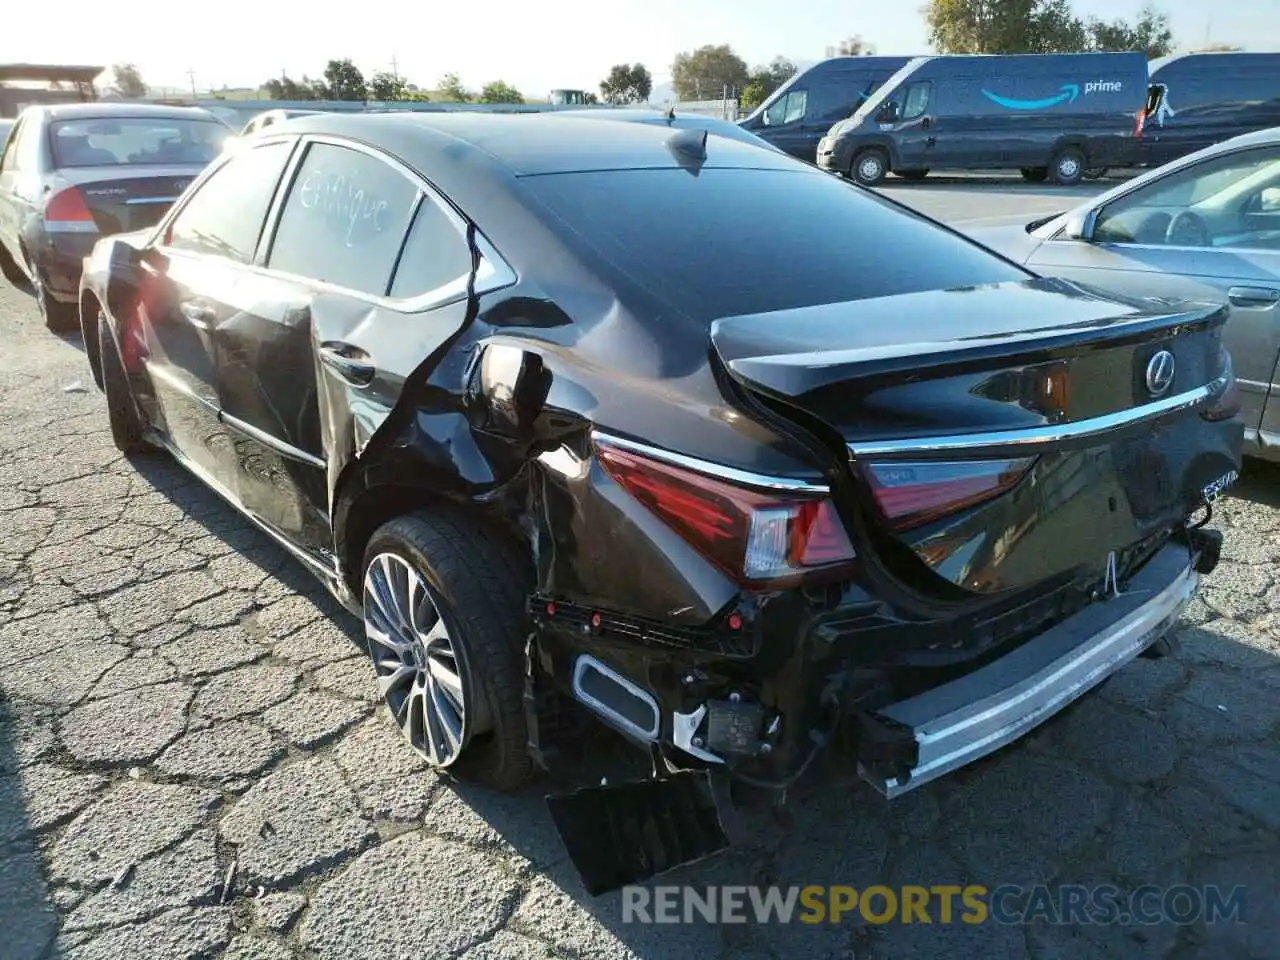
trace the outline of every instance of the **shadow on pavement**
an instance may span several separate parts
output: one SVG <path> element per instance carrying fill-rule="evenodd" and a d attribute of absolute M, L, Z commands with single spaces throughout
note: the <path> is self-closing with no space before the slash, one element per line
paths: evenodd
<path fill-rule="evenodd" d="M 57 924 L 38 850 L 35 831 L 50 824 L 35 824 L 29 808 L 31 791 L 39 789 L 57 789 L 56 782 L 32 775 L 32 768 L 23 769 L 24 756 L 38 752 L 53 739 L 48 719 L 20 715 L 18 708 L 0 693 L 0 955 L 7 960 L 57 960 L 47 951 L 55 936 Z"/>

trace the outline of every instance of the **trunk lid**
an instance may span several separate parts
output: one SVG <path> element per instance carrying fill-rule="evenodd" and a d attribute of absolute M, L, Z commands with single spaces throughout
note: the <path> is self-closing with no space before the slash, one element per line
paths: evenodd
<path fill-rule="evenodd" d="M 204 164 L 145 167 L 85 167 L 59 169 L 58 176 L 68 184 L 78 188 L 100 232 L 105 235 L 141 229 L 155 225 L 187 187 L 204 169 Z"/>
<path fill-rule="evenodd" d="M 1225 395 L 1232 376 L 1219 337 L 1228 312 L 1216 304 L 1122 301 L 1065 280 L 1035 280 L 848 302 L 718 320 L 712 325 L 712 350 L 733 380 L 770 410 L 815 431 L 839 451 L 842 510 L 856 516 L 863 541 L 905 580 L 953 593 L 986 594 L 1020 589 L 1055 578 L 1099 571 L 1180 524 L 1204 500 L 1204 489 L 1239 469 L 1240 423 L 1212 421 L 1202 415 Z"/>

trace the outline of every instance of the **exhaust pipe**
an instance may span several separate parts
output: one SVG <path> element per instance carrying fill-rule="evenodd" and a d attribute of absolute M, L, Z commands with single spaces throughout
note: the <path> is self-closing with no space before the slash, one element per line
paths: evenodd
<path fill-rule="evenodd" d="M 576 698 L 607 723 L 632 738 L 644 743 L 652 743 L 658 741 L 661 719 L 660 709 L 653 695 L 600 661 L 588 655 L 582 655 L 576 660 L 572 677 L 572 690 Z"/>

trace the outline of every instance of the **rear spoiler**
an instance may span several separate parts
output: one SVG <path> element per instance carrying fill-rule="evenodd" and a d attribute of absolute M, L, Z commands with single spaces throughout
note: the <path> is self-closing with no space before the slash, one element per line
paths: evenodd
<path fill-rule="evenodd" d="M 1033 363 L 1073 354 L 1101 341 L 1117 345 L 1160 338 L 1184 330 L 1221 324 L 1228 318 L 1225 305 L 1196 302 L 1169 303 L 1122 299 L 1067 281 L 1039 278 L 1033 280 L 916 293 L 723 318 L 711 323 L 711 346 L 733 378 L 787 401 L 835 383 L 876 378 L 937 367 L 974 365 L 1014 355 Z"/>

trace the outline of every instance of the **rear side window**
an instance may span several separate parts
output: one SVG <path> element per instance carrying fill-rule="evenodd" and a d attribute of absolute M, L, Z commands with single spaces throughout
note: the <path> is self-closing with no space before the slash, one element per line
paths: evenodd
<path fill-rule="evenodd" d="M 251 263 L 268 210 L 293 146 L 287 142 L 260 146 L 239 154 L 215 171 L 199 188 L 178 213 L 168 228 L 165 243 L 175 249 L 222 257 L 244 264 Z"/>
<path fill-rule="evenodd" d="M 801 168 L 791 170 L 703 169 L 696 177 L 677 169 L 596 172 L 527 177 L 522 182 L 565 225 L 566 235 L 575 236 L 608 265 L 643 285 L 652 295 L 705 322 L 721 317 L 960 286 L 1026 279 L 1028 274 L 973 244 L 840 179 Z"/>
<path fill-rule="evenodd" d="M 395 274 L 390 293 L 394 298 L 412 298 L 444 287 L 467 276 L 471 270 L 471 256 L 465 238 L 445 211 L 429 196 L 424 195 L 416 213 Z"/>
<path fill-rule="evenodd" d="M 385 296 L 419 196 L 419 186 L 386 161 L 359 150 L 323 143 L 312 144 L 295 177 L 277 227 L 267 264 L 269 268 L 377 296 Z"/>
<path fill-rule="evenodd" d="M 806 113 L 808 98 L 808 90 L 792 90 L 784 96 L 775 101 L 766 111 L 764 117 L 766 125 L 773 126 L 780 126 L 797 122 L 803 119 Z"/>

